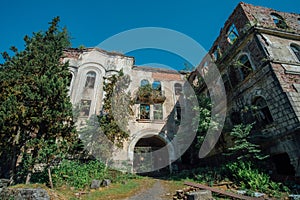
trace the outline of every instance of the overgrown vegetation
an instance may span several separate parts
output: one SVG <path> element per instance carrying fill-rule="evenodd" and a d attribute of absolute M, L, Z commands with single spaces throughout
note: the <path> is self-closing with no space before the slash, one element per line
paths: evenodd
<path fill-rule="evenodd" d="M 255 191 L 256 192 L 262 192 L 270 196 L 278 198 L 285 194 L 287 192 L 289 192 L 289 189 L 281 183 L 271 181 L 270 176 L 265 172 L 259 168 L 255 167 L 253 163 L 245 161 L 233 161 L 214 167 L 202 167 L 183 171 L 170 177 L 171 180 L 180 180 L 193 181 L 197 182 L 211 186 L 216 186 L 224 184 L 230 185 L 230 188 L 236 190 L 245 190 L 249 195 L 253 195 Z"/>
<path fill-rule="evenodd" d="M 159 88 L 154 88 L 149 84 L 145 84 L 147 85 L 140 86 L 137 93 L 137 101 L 143 103 L 147 103 L 151 104 L 158 103 L 162 103 L 165 101 L 166 97 L 162 95 L 160 86 Z"/>
<path fill-rule="evenodd" d="M 132 104 L 130 93 L 126 91 L 131 81 L 129 75 L 125 75 L 121 70 L 119 73 L 110 77 L 105 79 L 104 86 L 104 90 L 106 94 L 104 100 L 103 109 L 99 117 L 99 121 L 100 127 L 106 137 L 118 147 L 123 147 L 123 142 L 127 140 L 129 136 L 128 124 L 128 120 L 132 114 L 131 106 Z"/>
<path fill-rule="evenodd" d="M 87 189 L 90 185 L 93 179 L 101 180 L 105 179 L 109 179 L 115 183 L 119 183 L 126 180 L 139 178 L 138 176 L 113 170 L 107 169 L 103 163 L 97 160 L 85 162 L 75 161 L 63 160 L 61 164 L 52 170 L 53 176 L 53 181 L 55 186 L 58 187 L 65 185 L 70 187 L 74 187 L 78 189 Z"/>
<path fill-rule="evenodd" d="M 25 45 L 25 49 L 21 51 L 14 47 L 10 47 L 14 54 L 12 57 L 7 52 L 1 53 L 6 62 L 0 66 L 0 144 L 1 176 L 9 178 L 14 181 L 30 183 L 31 175 L 42 162 L 45 171 L 51 163 L 63 156 L 69 151 L 77 137 L 72 119 L 72 106 L 68 96 L 69 76 L 68 63 L 62 63 L 60 59 L 62 58 L 64 49 L 70 46 L 69 36 L 66 29 L 58 28 L 59 18 L 57 17 L 52 20 L 47 31 L 34 33 L 32 37 L 24 36 Z M 17 160 L 21 162 L 17 167 Z"/>

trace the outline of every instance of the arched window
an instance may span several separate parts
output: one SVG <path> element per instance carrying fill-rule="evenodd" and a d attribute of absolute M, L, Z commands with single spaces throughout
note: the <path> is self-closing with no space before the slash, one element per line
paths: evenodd
<path fill-rule="evenodd" d="M 273 119 L 270 111 L 266 101 L 263 97 L 258 97 L 254 99 L 253 104 L 254 115 L 257 123 L 256 124 L 257 126 L 261 126 L 269 124 L 273 122 Z"/>
<path fill-rule="evenodd" d="M 149 85 L 149 81 L 145 79 L 144 79 L 142 80 L 141 81 L 141 86 L 144 86 Z"/>
<path fill-rule="evenodd" d="M 283 18 L 284 17 L 282 17 L 279 15 L 275 13 L 271 13 L 271 18 L 272 16 L 273 21 L 278 28 L 280 28 L 284 29 L 288 28 L 287 24 L 286 23 Z"/>
<path fill-rule="evenodd" d="M 290 46 L 292 50 L 296 56 L 299 62 L 300 60 L 300 46 L 295 44 L 291 44 Z"/>
<path fill-rule="evenodd" d="M 175 95 L 181 95 L 182 93 L 182 85 L 179 83 L 175 83 L 174 86 L 175 91 Z"/>
<path fill-rule="evenodd" d="M 86 76 L 86 80 L 85 87 L 88 88 L 94 88 L 96 76 L 96 73 L 92 71 L 88 72 Z"/>
<path fill-rule="evenodd" d="M 233 23 L 228 30 L 227 35 L 227 39 L 230 44 L 233 44 L 239 36 L 239 34 L 235 25 Z"/>
<path fill-rule="evenodd" d="M 300 18 L 298 18 L 298 25 L 300 25 Z"/>
<path fill-rule="evenodd" d="M 154 81 L 152 85 L 152 87 L 154 90 L 158 90 L 161 91 L 161 82 L 159 81 Z"/>
<path fill-rule="evenodd" d="M 240 56 L 237 63 L 237 67 L 240 69 L 241 75 L 241 80 L 243 80 L 252 72 L 253 68 L 249 59 L 247 55 L 244 54 Z"/>

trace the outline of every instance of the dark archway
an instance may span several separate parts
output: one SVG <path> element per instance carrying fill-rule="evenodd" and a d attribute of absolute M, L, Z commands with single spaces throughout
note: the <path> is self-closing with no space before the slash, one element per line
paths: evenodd
<path fill-rule="evenodd" d="M 161 149 L 166 146 L 166 142 L 158 136 L 154 135 L 155 136 L 147 136 L 140 139 L 138 141 L 135 146 L 134 150 L 134 154 L 133 167 L 135 172 L 143 171 L 146 169 L 150 169 L 157 166 L 168 165 L 169 163 L 169 159 L 165 159 L 165 154 L 169 155 L 166 148 L 165 150 L 160 157 L 160 154 L 155 154 L 154 156 L 153 152 L 154 152 Z M 164 167 L 166 168 L 156 170 L 152 172 L 142 173 L 144 174 L 152 176 L 159 175 L 162 173 L 170 172 L 169 171 L 168 167 Z"/>
<path fill-rule="evenodd" d="M 276 169 L 277 174 L 280 175 L 286 175 L 295 176 L 295 170 L 293 166 L 290 162 L 290 159 L 287 153 L 280 153 L 282 154 L 273 155 L 272 157 L 272 161 L 274 162 Z"/>

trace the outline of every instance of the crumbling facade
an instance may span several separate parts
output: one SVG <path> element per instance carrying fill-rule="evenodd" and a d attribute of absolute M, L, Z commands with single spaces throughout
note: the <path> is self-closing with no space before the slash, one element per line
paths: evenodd
<path fill-rule="evenodd" d="M 231 126 L 242 123 L 255 123 L 252 134 L 256 141 L 262 146 L 264 150 L 270 154 L 274 165 L 274 173 L 285 175 L 300 175 L 300 72 L 300 15 L 291 13 L 280 12 L 272 9 L 255 6 L 244 3 L 240 3 L 233 12 L 222 28 L 220 34 L 211 47 L 209 54 L 221 73 L 226 93 L 228 105 L 226 124 Z M 199 81 L 202 72 L 209 68 L 210 63 L 202 62 L 198 69 L 192 73 L 189 79 L 192 84 L 197 82 L 196 89 L 198 93 L 206 93 L 207 89 L 204 82 Z"/>
<path fill-rule="evenodd" d="M 185 74 L 181 74 L 174 70 L 154 68 L 134 65 L 134 58 L 117 53 L 109 52 L 96 48 L 87 48 L 85 49 L 69 49 L 65 51 L 64 63 L 68 61 L 71 73 L 70 96 L 72 104 L 78 107 L 79 111 L 77 124 L 78 128 L 85 126 L 86 120 L 90 118 L 94 115 L 99 115 L 102 111 L 105 94 L 103 86 L 105 79 L 115 74 L 122 70 L 125 75 L 129 75 L 130 79 L 130 84 L 128 89 L 134 102 L 132 107 L 133 113 L 129 120 L 128 128 L 130 137 L 123 145 L 123 152 L 115 155 L 113 159 L 119 162 L 128 162 L 131 166 L 135 160 L 138 166 L 138 158 L 134 158 L 135 151 L 154 151 L 168 144 L 177 131 L 176 121 L 180 118 L 180 112 L 178 107 L 174 112 L 178 99 L 182 92 Z M 175 154 L 173 145 L 169 145 L 167 155 L 168 153 L 167 165 L 175 160 Z M 145 94 L 139 94 L 140 88 L 145 86 L 154 91 L 150 97 Z"/>

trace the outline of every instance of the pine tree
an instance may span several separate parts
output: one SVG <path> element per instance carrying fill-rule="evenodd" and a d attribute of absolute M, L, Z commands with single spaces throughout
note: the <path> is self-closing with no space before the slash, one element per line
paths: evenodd
<path fill-rule="evenodd" d="M 66 29 L 61 29 L 58 27 L 59 17 L 55 17 L 52 21 L 47 31 L 34 33 L 32 37 L 24 36 L 25 48 L 23 51 L 19 51 L 14 47 L 10 48 L 15 54 L 11 58 L 6 52 L 2 53 L 5 63 L 0 66 L 0 141 L 1 175 L 6 176 L 9 169 L 11 179 L 16 176 L 16 163 L 18 158 L 22 158 L 23 167 L 26 169 L 27 182 L 29 182 L 34 165 L 38 163 L 44 163 L 48 164 L 60 154 L 67 151 L 69 147 L 68 143 L 73 142 L 76 138 L 74 124 L 72 120 L 72 107 L 68 95 L 69 76 L 68 63 L 62 63 L 63 49 L 70 46 L 69 36 Z"/>

